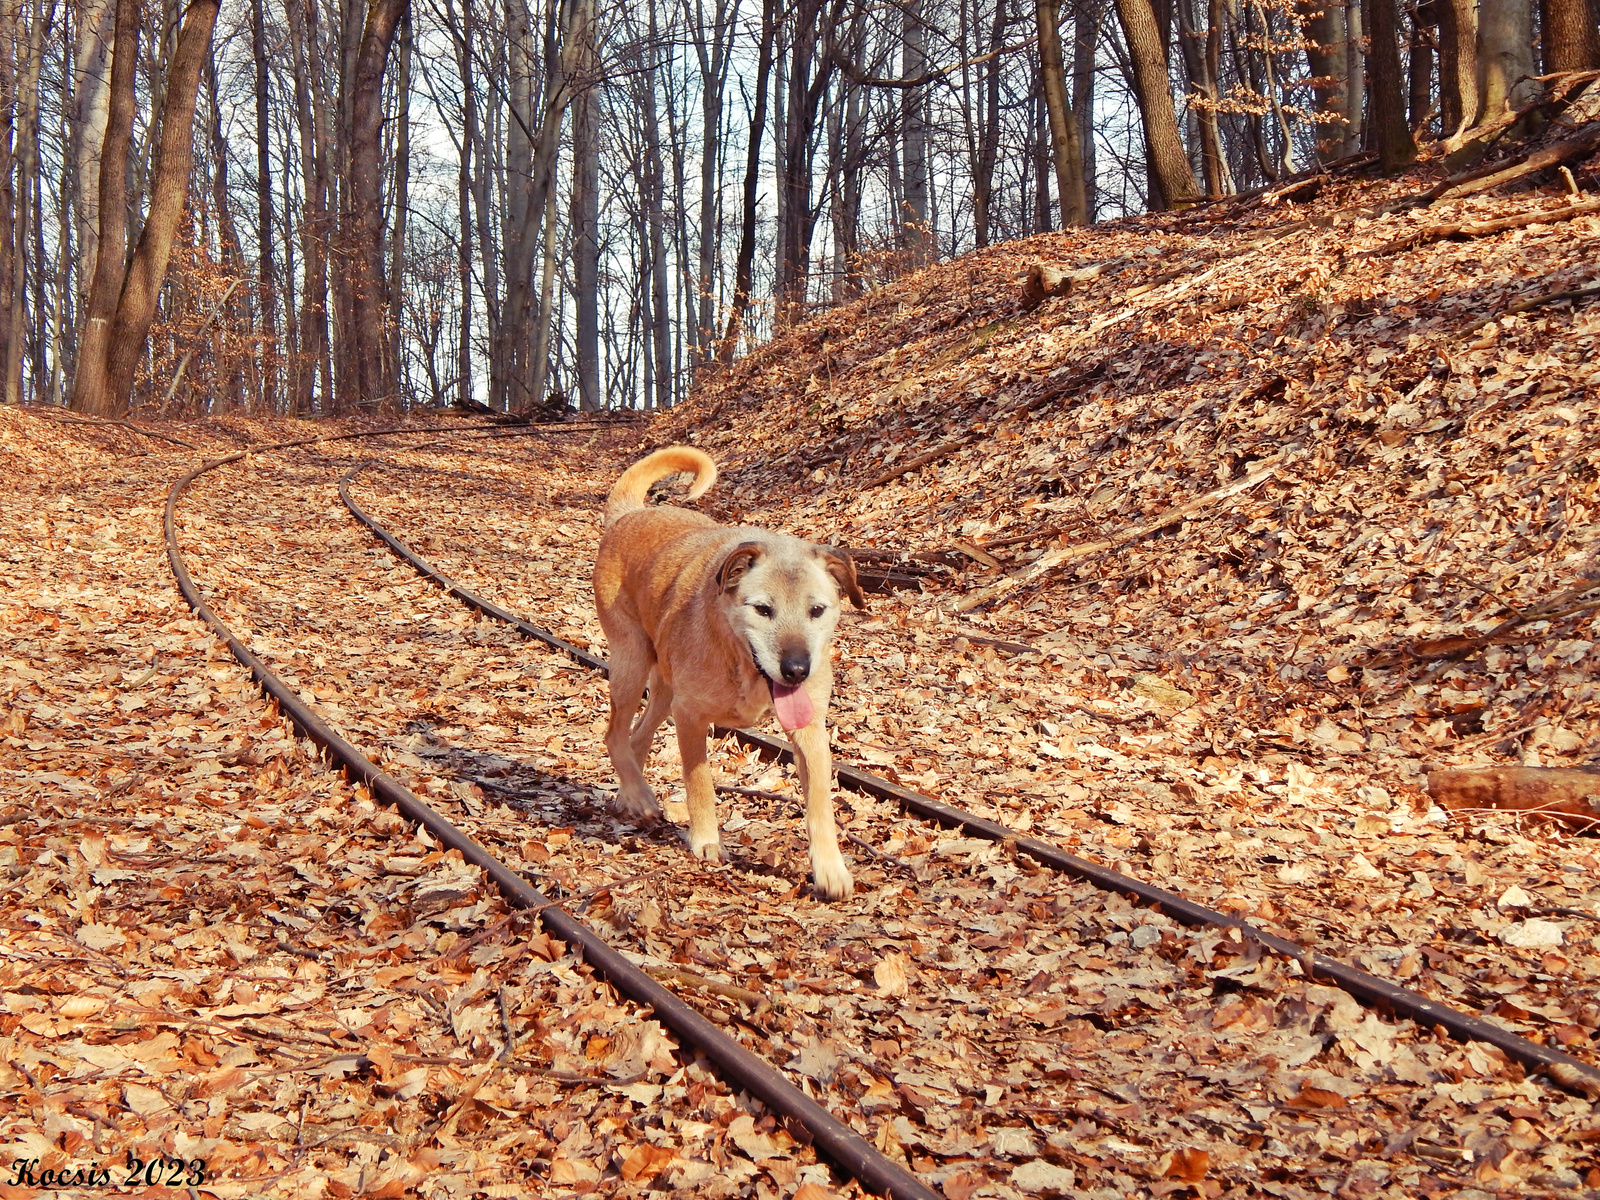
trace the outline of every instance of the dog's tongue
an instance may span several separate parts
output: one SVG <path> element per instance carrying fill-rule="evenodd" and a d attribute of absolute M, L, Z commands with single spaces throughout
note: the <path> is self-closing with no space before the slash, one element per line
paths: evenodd
<path fill-rule="evenodd" d="M 803 687 L 772 682 L 770 686 L 774 710 L 780 724 L 785 731 L 792 731 L 809 725 L 813 719 L 814 711 L 812 700 Z"/>

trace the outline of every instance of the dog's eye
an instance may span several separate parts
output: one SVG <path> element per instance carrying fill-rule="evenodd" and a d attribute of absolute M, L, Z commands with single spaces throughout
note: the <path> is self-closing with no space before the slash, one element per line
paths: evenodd
<path fill-rule="evenodd" d="M 813 619 L 819 619 L 826 611 L 826 606 L 821 604 L 816 604 L 811 607 L 809 615 Z"/>
<path fill-rule="evenodd" d="M 774 614 L 774 610 L 772 606 L 767 604 L 757 604 L 753 606 L 758 615 L 764 618 L 772 618 Z"/>

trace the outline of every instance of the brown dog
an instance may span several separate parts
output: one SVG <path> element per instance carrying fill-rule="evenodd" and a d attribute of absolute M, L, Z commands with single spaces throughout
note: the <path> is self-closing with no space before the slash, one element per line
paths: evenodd
<path fill-rule="evenodd" d="M 831 760 L 825 721 L 833 680 L 828 648 L 846 594 L 857 608 L 866 607 L 852 563 L 837 551 L 767 530 L 721 526 L 702 514 L 669 506 L 645 507 L 645 494 L 654 482 L 678 473 L 694 473 L 689 499 L 703 495 L 716 479 L 716 464 L 698 448 L 675 446 L 655 452 L 628 469 L 610 492 L 593 580 L 599 618 L 610 645 L 610 719 L 605 743 L 620 781 L 619 809 L 630 818 L 658 818 L 660 809 L 641 769 L 657 729 L 670 712 L 677 730 L 689 813 L 691 853 L 716 862 L 722 855 L 706 741 L 711 725 L 751 726 L 773 712 L 791 740 L 804 795 L 814 889 L 825 900 L 848 898 L 854 885 L 838 846 L 831 799 Z M 650 699 L 642 716 L 633 721 L 647 686 Z"/>

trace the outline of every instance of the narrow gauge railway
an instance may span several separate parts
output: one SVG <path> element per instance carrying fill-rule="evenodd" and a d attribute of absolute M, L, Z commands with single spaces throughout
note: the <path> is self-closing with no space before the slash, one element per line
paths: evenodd
<path fill-rule="evenodd" d="M 702 1068 L 696 1094 L 682 1085 L 675 1089 L 695 1115 L 726 1118 L 707 1123 L 680 1118 L 679 1130 L 699 1126 L 703 1134 L 725 1125 L 740 1147 L 770 1151 L 768 1157 L 785 1161 L 778 1171 L 793 1181 L 802 1164 L 791 1161 L 797 1157 L 815 1162 L 813 1147 L 855 1179 L 877 1192 L 902 1200 L 936 1200 L 936 1194 L 898 1164 L 889 1160 L 852 1130 L 836 1120 L 803 1091 L 786 1081 L 780 1072 L 721 1033 L 714 1024 L 692 1008 L 679 1002 L 672 993 L 615 951 L 591 929 L 532 887 L 522 875 L 510 869 L 478 840 L 422 800 L 308 706 L 300 693 L 238 638 L 228 620 L 219 614 L 192 578 L 180 544 L 176 520 L 179 501 L 197 478 L 249 456 L 244 451 L 199 465 L 175 482 L 168 494 L 165 517 L 165 533 L 170 564 L 185 598 L 220 637 L 292 723 L 353 779 L 362 782 L 370 792 L 419 828 L 413 847 L 426 853 L 421 860 L 406 859 L 402 868 L 393 871 L 394 860 L 384 861 L 384 870 L 410 880 L 427 872 L 408 870 L 414 861 L 423 868 L 442 861 L 445 874 L 456 877 L 443 888 L 417 887 L 417 897 L 406 906 L 426 905 L 424 912 L 442 912 L 467 925 L 459 930 L 446 927 L 445 935 L 457 939 L 461 933 L 473 933 L 465 948 L 481 943 L 490 931 L 504 931 L 510 923 L 504 919 L 487 929 L 472 929 L 485 915 L 486 902 L 477 896 L 477 871 L 515 907 L 535 913 L 546 932 L 545 945 L 551 952 L 571 946 L 583 961 L 639 1003 L 648 1005 L 659 1020 L 680 1035 L 695 1055 L 674 1073 L 675 1062 L 658 1034 L 658 1027 L 635 1012 L 621 1026 L 603 1025 L 604 1034 L 594 1032 L 583 1046 L 587 1060 L 600 1059 L 613 1068 L 613 1076 L 630 1103 L 625 1112 L 642 1107 L 649 1113 L 651 1124 L 669 1135 L 640 1143 L 647 1151 L 642 1161 L 635 1154 L 625 1157 L 620 1152 L 614 1156 L 625 1178 L 636 1180 L 652 1166 L 658 1168 L 679 1159 L 678 1139 L 671 1136 L 674 1126 L 661 1124 L 663 1110 L 671 1117 L 671 1104 L 659 1107 L 654 1103 L 670 1088 L 646 1084 L 644 1092 L 627 1090 L 653 1072 L 670 1084 L 682 1082 L 689 1068 L 706 1062 L 743 1089 L 740 1100 L 748 1094 L 762 1101 L 805 1141 L 798 1155 L 781 1152 L 801 1145 L 785 1132 L 786 1142 L 776 1140 L 724 1096 L 722 1104 L 705 1105 L 708 1076 Z M 496 1057 L 456 1056 L 424 1059 L 406 1055 L 404 1060 L 476 1070 L 476 1077 L 459 1092 L 446 1117 L 422 1130 L 430 1136 L 441 1131 L 448 1137 L 462 1111 L 473 1102 L 483 1083 L 498 1068 L 515 1072 L 519 1064 L 512 1057 L 520 1038 L 507 999 L 507 987 L 503 981 L 498 988 L 502 1040 Z M 565 999 L 567 1009 L 580 1008 L 559 1024 L 564 1026 L 585 1015 L 572 996 L 548 987 L 542 996 L 523 979 L 524 1004 L 516 1015 L 530 1015 L 536 1033 L 546 1030 L 540 1009 L 550 1005 L 552 991 L 557 1006 Z M 405 947 L 413 951 L 435 951 L 447 963 L 456 941 L 443 942 L 425 927 L 421 944 L 405 938 Z M 587 1176 L 573 1168 L 564 1178 L 557 1175 L 559 1163 L 551 1159 L 549 1183 L 558 1184 L 598 1183 L 601 1172 L 590 1160 Z M 256 495 L 283 501 L 286 492 L 299 494 L 294 479 L 285 488 L 283 476 L 294 474 L 290 468 L 281 472 Z M 454 1020 L 455 1001 L 470 991 L 467 1000 L 477 999 L 488 986 L 469 986 L 456 994 L 449 1010 L 457 1043 L 471 1050 L 473 1043 Z M 538 1070 L 534 1071 L 565 1082 L 605 1087 L 614 1082 L 602 1076 Z M 696 1177 L 679 1180 L 690 1185 L 713 1176 L 710 1164 L 702 1160 Z M 370 1056 L 358 1056 L 362 1071 L 387 1064 Z M 257 448 L 261 451 L 299 449 L 305 442 Z M 610 898 L 604 883 L 590 892 L 590 899 Z M 227 558 L 233 566 L 248 561 L 236 551 Z M 743 1123 L 748 1133 L 743 1142 L 733 1131 Z M 613 1130 L 624 1121 L 615 1116 L 608 1118 Z M 548 940 L 551 932 L 564 940 L 565 946 Z M 651 1170 L 643 1182 L 649 1186 L 657 1170 Z M 411 884 L 402 882 L 396 893 L 410 890 Z M 571 976 L 580 959 L 574 959 L 567 973 Z M 644 1068 L 622 1080 L 632 1067 Z M 543 1100 L 535 1100 L 535 1106 L 551 1107 Z M 777 1129 L 770 1116 L 766 1128 Z M 524 1091 L 513 1099 L 527 1099 Z M 290 539 L 278 538 L 279 547 Z M 393 1064 L 392 1052 L 384 1057 Z M 454 853 L 453 864 L 445 855 Z M 603 916 L 607 904 L 598 907 Z M 293 924 L 294 918 L 279 917 Z M 326 575 L 326 565 L 317 569 Z M 527 1002 L 535 1004 L 530 1014 Z M 695 1160 L 684 1158 L 686 1166 Z M 411 932 L 420 932 L 414 923 Z"/>
<path fill-rule="evenodd" d="M 422 722 L 365 714 L 367 736 L 384 740 L 405 767 L 433 776 L 425 786 L 470 813 L 492 795 L 528 825 L 586 815 L 556 853 L 532 848 L 530 865 L 578 895 L 615 867 L 619 845 L 637 873 L 607 891 L 615 940 L 661 972 L 683 964 L 724 975 L 772 1001 L 771 1010 L 722 1014 L 764 1055 L 792 1066 L 884 1147 L 899 1146 L 926 1175 L 958 1191 L 987 1177 L 1010 1186 L 1124 1190 L 1153 1175 L 1182 1179 L 1195 1157 L 1170 1158 L 1173 1147 L 1206 1155 L 1214 1180 L 1276 1188 L 1293 1176 L 1377 1184 L 1472 1168 L 1447 1129 L 1429 1125 L 1429 1071 L 1453 1071 L 1485 1101 L 1519 1095 L 1569 1124 L 1587 1110 L 1518 1080 L 1502 1058 L 1351 1011 L 1343 995 L 1261 955 L 1258 941 L 1195 929 L 1035 869 L 1002 848 L 909 823 L 881 799 L 850 796 L 849 830 L 863 842 L 948 862 L 954 872 L 858 864 L 861 893 L 846 906 L 817 906 L 802 894 L 803 849 L 774 771 L 740 748 L 725 746 L 722 767 L 759 794 L 740 799 L 727 829 L 745 848 L 722 870 L 694 866 L 671 841 L 641 836 L 609 818 L 593 780 L 608 780 L 592 719 L 604 710 L 603 691 L 591 677 L 539 659 L 477 627 L 494 703 L 474 694 L 471 667 L 453 684 L 446 669 L 430 694 Z M 485 496 L 505 502 L 505 518 L 538 503 L 579 510 L 559 515 L 537 556 L 516 545 L 498 557 L 570 576 L 564 584 L 532 569 L 533 587 L 581 632 L 574 578 L 586 577 L 605 471 L 597 467 L 592 492 L 543 466 L 526 447 L 454 462 L 466 478 L 431 477 L 416 488 L 482 544 Z M 342 653 L 296 628 L 293 650 L 310 660 L 332 704 L 392 687 L 362 654 Z M 1404 1146 L 1373 1145 L 1373 1131 L 1393 1127 L 1398 1113 L 1411 1135 Z M 397 500 L 393 474 L 375 471 L 362 485 Z M 396 603 L 399 583 L 383 575 L 371 599 Z"/>

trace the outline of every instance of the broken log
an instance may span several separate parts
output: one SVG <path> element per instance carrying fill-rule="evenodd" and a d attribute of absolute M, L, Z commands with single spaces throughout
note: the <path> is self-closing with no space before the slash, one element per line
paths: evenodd
<path fill-rule="evenodd" d="M 1047 299 L 1066 295 L 1070 292 L 1073 281 L 1070 275 L 1059 268 L 1046 264 L 1036 263 L 1030 266 L 1023 286 L 1022 293 L 1024 311 L 1033 311 Z"/>
<path fill-rule="evenodd" d="M 1045 300 L 1068 295 L 1076 284 L 1086 283 L 1098 277 L 1104 269 L 1104 264 L 1096 264 L 1076 270 L 1068 271 L 1050 264 L 1034 263 L 1029 268 L 1022 290 L 1023 310 L 1030 312 L 1039 307 Z"/>
<path fill-rule="evenodd" d="M 1584 826 L 1600 825 L 1600 771 L 1567 768 L 1491 767 L 1437 770 L 1428 774 L 1428 793 L 1435 803 L 1450 812 L 1466 813 L 1496 810 L 1546 815 L 1569 824 Z"/>

